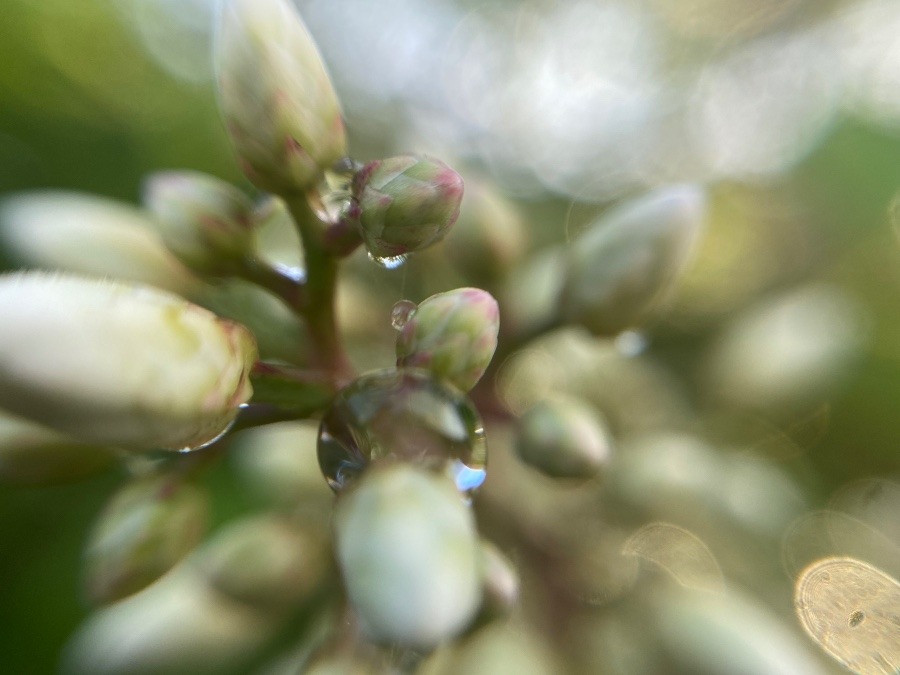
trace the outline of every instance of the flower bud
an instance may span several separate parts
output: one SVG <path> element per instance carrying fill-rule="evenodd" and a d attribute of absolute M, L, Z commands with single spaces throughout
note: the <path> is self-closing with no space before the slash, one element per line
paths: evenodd
<path fill-rule="evenodd" d="M 499 326 L 499 312 L 496 300 L 486 291 L 473 288 L 462 288 L 431 296 L 419 304 L 401 329 L 396 346 L 398 367 L 414 367 L 427 370 L 437 377 L 447 380 L 463 391 L 470 391 L 483 375 L 491 360 L 496 349 Z"/>
<path fill-rule="evenodd" d="M 0 205 L 0 246 L 20 265 L 82 274 L 94 277 L 113 278 L 147 284 L 182 294 L 193 292 L 199 288 L 200 282 L 167 249 L 146 214 L 126 204 L 109 199 L 75 192 L 45 191 L 14 195 L 4 199 Z"/>
<path fill-rule="evenodd" d="M 520 420 L 515 447 L 521 459 L 528 464 L 550 476 L 560 478 L 588 478 L 597 474 L 609 460 L 611 440 L 599 416 L 591 406 L 577 399 L 558 398 L 539 402 L 527 411 Z"/>
<path fill-rule="evenodd" d="M 158 579 L 195 548 L 205 532 L 208 514 L 207 496 L 199 487 L 176 476 L 161 475 L 138 480 L 123 487 L 106 506 L 91 535 L 85 556 L 85 588 L 90 601 L 104 604 L 124 597 L 140 590 Z"/>
<path fill-rule="evenodd" d="M 115 461 L 115 452 L 109 448 L 81 443 L 61 434 L 31 422 L 0 411 L 0 483 L 19 485 L 48 485 L 76 481 L 108 468 Z"/>
<path fill-rule="evenodd" d="M 671 287 L 686 266 L 700 233 L 705 209 L 705 195 L 698 186 L 682 185 L 658 190 L 644 197 L 625 204 L 602 217 L 580 235 L 570 246 L 566 280 L 561 295 L 561 313 L 567 321 L 581 324 L 596 335 L 613 336 L 644 321 Z"/>
<path fill-rule="evenodd" d="M 280 194 L 307 190 L 317 182 L 323 171 L 346 154 L 346 140 L 339 102 L 315 44 L 292 4 L 286 0 L 232 0 L 224 4 L 215 35 L 215 57 L 220 108 L 240 163 L 248 178 L 261 189 Z"/>
<path fill-rule="evenodd" d="M 406 155 L 373 161 L 363 167 L 355 176 L 352 189 L 352 200 L 349 216 L 357 221 L 365 246 L 374 258 L 388 258 L 423 249 L 441 240 L 458 217 L 463 191 L 463 181 L 460 175 L 441 161 L 432 158 Z"/>
<path fill-rule="evenodd" d="M 480 543 L 482 562 L 482 568 L 483 602 L 479 618 L 487 621 L 508 615 L 517 603 L 520 595 L 520 581 L 518 573 L 513 564 L 495 545 L 488 541 L 482 539 Z"/>
<path fill-rule="evenodd" d="M 223 529 L 201 552 L 199 563 L 213 587 L 228 597 L 269 613 L 289 611 L 301 605 L 324 587 L 330 571 L 330 554 L 323 537 L 311 531 L 298 528 L 285 519 L 272 515 L 245 518 Z"/>
<path fill-rule="evenodd" d="M 457 635 L 473 619 L 480 602 L 480 560 L 479 543 L 472 514 L 450 481 L 405 464 L 392 464 L 365 474 L 353 489 L 343 494 L 336 505 L 335 519 L 336 551 L 348 595 L 364 630 L 375 640 L 391 641 L 420 648 L 432 647 Z"/>
<path fill-rule="evenodd" d="M 467 280 L 487 287 L 499 283 L 523 256 L 527 245 L 528 235 L 522 216 L 512 203 L 488 185 L 470 183 L 466 190 L 466 198 L 462 203 L 459 218 L 445 239 L 442 252 L 447 256 L 452 264 Z"/>
<path fill-rule="evenodd" d="M 0 407 L 83 441 L 135 448 L 191 449 L 209 443 L 226 430 L 252 392 L 248 375 L 257 355 L 253 337 L 243 326 L 224 320 L 173 295 L 151 288 L 71 277 L 28 273 L 0 275 Z"/>
<path fill-rule="evenodd" d="M 144 203 L 151 213 L 156 216 L 163 240 L 175 256 L 191 269 L 201 273 L 226 274 L 239 268 L 241 261 L 253 250 L 253 235 L 250 222 L 253 205 L 250 199 L 235 187 L 214 177 L 192 171 L 170 171 L 153 174 L 146 182 L 144 188 Z"/>

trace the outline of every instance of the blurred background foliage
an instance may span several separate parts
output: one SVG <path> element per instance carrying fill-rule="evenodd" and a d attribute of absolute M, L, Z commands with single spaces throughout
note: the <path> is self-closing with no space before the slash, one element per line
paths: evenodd
<path fill-rule="evenodd" d="M 580 0 L 573 2 L 490 0 L 383 0 L 301 0 L 300 9 L 322 50 L 344 105 L 354 154 L 361 161 L 409 150 L 436 155 L 461 171 L 473 195 L 482 179 L 516 202 L 534 255 L 566 242 L 613 202 L 667 182 L 698 181 L 710 186 L 712 214 L 699 256 L 665 316 L 634 340 L 648 347 L 631 362 L 605 343 L 587 343 L 581 334 L 556 334 L 499 373 L 505 403 L 515 411 L 527 406 L 529 393 L 576 388 L 605 412 L 615 432 L 662 432 L 672 426 L 705 437 L 702 449 L 683 439 L 678 451 L 660 451 L 645 433 L 630 450 L 630 478 L 612 482 L 618 521 L 636 528 L 653 517 L 702 530 L 681 497 L 666 497 L 666 462 L 693 475 L 719 471 L 714 482 L 729 485 L 717 501 L 703 497 L 701 506 L 726 522 L 730 509 L 779 540 L 802 510 L 831 509 L 842 487 L 862 479 L 898 480 L 900 469 L 900 254 L 895 203 L 900 186 L 900 5 L 890 0 Z M 217 111 L 209 52 L 212 0 L 3 0 L 0 20 L 0 194 L 48 188 L 83 191 L 135 203 L 144 174 L 173 167 L 202 170 L 249 188 L 236 167 Z M 0 487 L 0 644 L 5 672 L 53 672 L 64 644 L 87 610 L 78 593 L 83 541 L 119 476 L 112 471 L 84 483 L 43 488 Z M 344 313 L 358 366 L 390 364 L 392 335 L 387 317 L 394 300 L 447 289 L 454 275 L 436 264 L 440 251 L 413 258 L 401 271 L 390 273 L 351 259 Z M 731 573 L 791 621 L 791 583 L 778 559 L 750 562 L 720 524 L 700 533 Z M 214 525 L 261 507 L 265 500 L 243 486 L 238 462 L 214 469 L 206 479 L 215 494 Z M 872 526 L 897 534 L 898 510 L 887 509 Z M 499 452 L 494 466 L 527 485 L 529 480 Z M 515 307 L 517 289 L 538 288 L 517 278 L 499 296 Z M 780 511 L 772 496 L 797 501 Z M 6 269 L 18 262 L 0 250 Z M 577 543 L 563 532 L 560 546 Z"/>

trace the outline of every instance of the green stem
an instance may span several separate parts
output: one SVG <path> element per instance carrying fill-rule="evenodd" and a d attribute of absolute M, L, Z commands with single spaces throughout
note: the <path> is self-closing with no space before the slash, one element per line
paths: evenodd
<path fill-rule="evenodd" d="M 257 258 L 249 257 L 243 261 L 240 273 L 241 277 L 266 289 L 280 298 L 298 315 L 302 315 L 305 310 L 307 300 L 304 280 L 295 278 Z"/>
<path fill-rule="evenodd" d="M 297 227 L 303 245 L 307 276 L 304 289 L 305 299 L 303 313 L 306 318 L 317 360 L 317 365 L 332 374 L 336 382 L 345 383 L 353 377 L 353 371 L 345 352 L 338 332 L 335 313 L 338 262 L 330 253 L 326 245 L 323 225 L 312 209 L 306 196 L 294 194 L 283 196 Z"/>

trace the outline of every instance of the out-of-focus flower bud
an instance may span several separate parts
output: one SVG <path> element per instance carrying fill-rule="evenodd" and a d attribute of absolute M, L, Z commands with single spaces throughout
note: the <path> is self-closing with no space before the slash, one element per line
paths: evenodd
<path fill-rule="evenodd" d="M 138 591 L 155 581 L 191 552 L 201 539 L 206 529 L 208 516 L 208 499 L 202 489 L 178 476 L 161 475 L 140 479 L 125 486 L 115 494 L 102 513 L 89 540 L 85 555 L 85 587 L 87 595 L 92 602 L 103 604 L 119 599 Z"/>
<path fill-rule="evenodd" d="M 147 284 L 182 294 L 190 294 L 202 284 L 168 250 L 155 230 L 152 220 L 136 208 L 105 198 L 75 192 L 43 191 L 15 195 L 4 199 L 0 205 L 0 246 L 18 264 L 50 270 L 60 270 L 94 277 L 113 278 Z"/>
<path fill-rule="evenodd" d="M 335 509 L 336 551 L 348 595 L 364 629 L 372 638 L 424 648 L 432 647 L 457 635 L 473 618 L 481 600 L 479 543 L 472 514 L 451 481 L 405 464 L 395 464 L 370 471 L 362 477 L 355 487 L 342 495 Z"/>
<path fill-rule="evenodd" d="M 252 396 L 249 374 L 257 355 L 253 337 L 243 326 L 224 320 L 173 295 L 151 288 L 39 273 L 0 275 L 0 407 L 84 441 L 140 449 L 159 448 L 183 450 L 206 445 L 228 428 L 242 404 Z"/>
<path fill-rule="evenodd" d="M 217 70 L 219 105 L 242 168 L 250 180 L 262 189 L 279 194 L 305 191 L 316 183 L 324 170 L 346 155 L 346 140 L 339 102 L 316 46 L 292 4 L 286 0 L 233 0 L 223 4 L 215 38 L 215 61 Z"/>
<path fill-rule="evenodd" d="M 418 305 L 403 325 L 397 337 L 397 367 L 414 367 L 427 370 L 437 377 L 447 380 L 463 391 L 470 391 L 486 371 L 496 349 L 499 326 L 499 309 L 496 301 L 488 292 L 475 288 L 461 288 L 431 296 Z"/>
<path fill-rule="evenodd" d="M 323 537 L 307 529 L 302 529 L 275 515 L 265 515 L 242 519 L 221 531 L 201 552 L 198 563 L 205 572 L 213 587 L 227 596 L 266 612 L 283 612 L 297 608 L 325 587 L 330 571 L 330 553 Z"/>
<path fill-rule="evenodd" d="M 660 189 L 634 201 L 629 202 L 605 215 L 576 238 L 570 246 L 566 280 L 561 294 L 562 316 L 568 321 L 581 324 L 596 335 L 612 336 L 639 324 L 654 310 L 686 266 L 701 231 L 705 209 L 705 195 L 701 188 L 693 184 Z"/>
<path fill-rule="evenodd" d="M 371 162 L 363 167 L 354 177 L 349 217 L 357 222 L 366 248 L 374 258 L 389 258 L 424 249 L 442 239 L 458 217 L 464 184 L 460 175 L 441 161 L 427 157 L 404 155 Z"/>
<path fill-rule="evenodd" d="M 459 218 L 447 236 L 442 247 L 454 267 L 469 281 L 486 286 L 498 283 L 524 255 L 528 237 L 522 217 L 511 202 L 488 186 L 470 183 L 466 190 L 466 197 L 461 206 Z"/>
<path fill-rule="evenodd" d="M 252 202 L 244 193 L 226 182 L 199 172 L 185 171 L 170 171 L 153 174 L 144 184 L 143 203 L 157 218 L 164 242 L 176 257 L 190 268 L 201 273 L 226 274 L 240 268 L 240 263 L 253 249 L 253 235 L 251 225 Z"/>
<path fill-rule="evenodd" d="M 119 675 L 123 673 L 203 673 L 248 672 L 252 670 L 248 663 L 261 648 L 272 640 L 281 625 L 280 620 L 223 596 L 205 583 L 200 571 L 186 561 L 143 591 L 101 609 L 90 616 L 79 628 L 68 645 L 63 656 L 63 672 L 87 675 Z"/>
<path fill-rule="evenodd" d="M 115 461 L 115 452 L 109 448 L 81 443 L 61 434 L 31 422 L 0 411 L 0 483 L 19 485 L 46 485 L 76 481 L 108 468 Z"/>
<path fill-rule="evenodd" d="M 480 541 L 482 565 L 483 603 L 480 614 L 480 619 L 486 621 L 505 616 L 509 613 L 518 601 L 520 589 L 520 581 L 518 573 L 510 560 L 493 544 L 485 540 Z"/>
<path fill-rule="evenodd" d="M 521 459 L 533 467 L 552 477 L 563 478 L 589 478 L 601 471 L 610 458 L 611 440 L 603 422 L 591 405 L 579 400 L 566 397 L 539 402 L 527 411 L 520 420 L 515 447 Z"/>

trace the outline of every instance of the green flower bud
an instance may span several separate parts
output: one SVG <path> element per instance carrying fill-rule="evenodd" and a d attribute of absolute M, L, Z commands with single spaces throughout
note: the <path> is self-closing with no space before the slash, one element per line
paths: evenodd
<path fill-rule="evenodd" d="M 49 429 L 0 411 L 0 482 L 15 485 L 46 485 L 76 481 L 108 468 L 115 461 L 115 452 L 108 448 L 81 443 Z"/>
<path fill-rule="evenodd" d="M 371 255 L 376 258 L 389 258 L 424 249 L 441 240 L 458 217 L 463 191 L 463 181 L 460 175 L 441 161 L 426 157 L 405 155 L 369 162 L 354 177 L 349 217 L 357 222 L 365 245 Z"/>
<path fill-rule="evenodd" d="M 346 155 L 346 140 L 339 102 L 315 44 L 292 4 L 284 0 L 233 0 L 224 4 L 215 36 L 215 57 L 220 108 L 241 166 L 249 179 L 261 189 L 280 194 L 307 190 L 317 182 L 324 170 Z"/>
<path fill-rule="evenodd" d="M 240 268 L 240 263 L 253 249 L 253 234 L 250 221 L 253 205 L 250 199 L 235 187 L 214 177 L 192 171 L 170 171 L 153 174 L 144 184 L 144 203 L 151 213 L 156 216 L 164 242 L 176 257 L 191 269 L 201 273 L 226 274 Z"/>
<path fill-rule="evenodd" d="M 461 288 L 431 296 L 418 305 L 403 325 L 398 336 L 396 348 L 398 367 L 414 367 L 428 370 L 434 375 L 450 382 L 463 391 L 470 391 L 483 375 L 491 360 L 496 349 L 499 326 L 499 310 L 496 300 L 486 291 L 473 288 Z"/>
<path fill-rule="evenodd" d="M 588 478 L 597 474 L 609 461 L 611 440 L 603 422 L 591 405 L 576 399 L 558 398 L 539 402 L 527 411 L 520 420 L 515 447 L 521 459 L 528 464 L 550 476 L 560 478 Z"/>
<path fill-rule="evenodd" d="M 143 591 L 94 612 L 79 628 L 67 647 L 63 659 L 63 672 L 87 675 L 120 675 L 124 673 L 193 673 L 220 673 L 251 672 L 249 660 L 276 635 L 280 625 L 278 620 L 226 597 L 209 587 L 196 567 L 186 561 Z"/>
<path fill-rule="evenodd" d="M 107 603 L 124 597 L 140 590 L 158 579 L 195 548 L 205 532 L 208 515 L 208 501 L 206 495 L 199 487 L 176 476 L 161 475 L 138 480 L 127 485 L 115 494 L 102 513 L 90 538 L 85 557 L 85 587 L 89 599 L 96 603 Z"/>
<path fill-rule="evenodd" d="M 518 573 L 510 560 L 493 544 L 485 540 L 480 541 L 483 576 L 482 580 L 483 590 L 483 603 L 479 617 L 485 621 L 508 615 L 519 599 L 520 587 L 520 581 Z"/>
<path fill-rule="evenodd" d="M 257 356 L 253 337 L 244 327 L 222 319 L 175 296 L 151 288 L 39 273 L 0 275 L 0 393 L 0 407 L 83 441 L 142 449 L 192 449 L 210 442 L 230 426 L 240 406 L 250 398 L 249 372 Z"/>
<path fill-rule="evenodd" d="M 329 550 L 323 538 L 314 532 L 297 527 L 285 519 L 272 515 L 245 518 L 225 528 L 201 551 L 199 563 L 213 587 L 228 597 L 267 612 L 278 612 L 288 611 L 300 606 L 323 588 L 328 580 L 331 560 Z"/>
<path fill-rule="evenodd" d="M 466 198 L 462 203 L 459 217 L 444 241 L 443 252 L 465 279 L 486 286 L 499 283 L 523 256 L 527 245 L 528 235 L 522 216 L 511 202 L 486 184 L 470 184 L 466 190 Z"/>
<path fill-rule="evenodd" d="M 15 262 L 24 266 L 64 271 L 96 277 L 121 279 L 150 285 L 183 294 L 197 290 L 201 283 L 168 250 L 155 230 L 152 220 L 139 210 L 113 200 L 75 192 L 46 191 L 20 194 L 4 199 L 0 205 L 0 246 Z"/>
<path fill-rule="evenodd" d="M 374 639 L 394 642 L 427 649 L 450 639 L 462 631 L 473 618 L 480 603 L 480 556 L 478 539 L 472 514 L 451 481 L 405 464 L 394 464 L 367 472 L 352 490 L 343 493 L 336 506 L 334 527 L 336 551 L 348 595 L 363 628 Z"/>
<path fill-rule="evenodd" d="M 561 313 L 567 321 L 581 324 L 596 335 L 612 336 L 637 325 L 648 317 L 685 268 L 700 232 L 705 210 L 705 196 L 701 188 L 691 185 L 682 185 L 658 190 L 642 198 L 627 203 L 605 215 L 580 235 L 570 246 L 566 280 L 561 295 Z"/>

